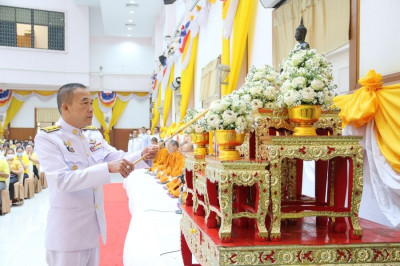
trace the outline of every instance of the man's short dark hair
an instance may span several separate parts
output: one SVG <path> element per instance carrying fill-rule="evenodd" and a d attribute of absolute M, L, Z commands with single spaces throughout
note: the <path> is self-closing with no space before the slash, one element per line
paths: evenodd
<path fill-rule="evenodd" d="M 152 142 L 156 142 L 157 144 L 158 140 L 156 137 L 152 137 L 151 140 Z"/>
<path fill-rule="evenodd" d="M 63 103 L 71 104 L 72 103 L 73 95 L 73 91 L 78 88 L 82 88 L 86 89 L 87 87 L 82 84 L 78 83 L 71 83 L 63 85 L 58 91 L 57 96 L 57 101 L 58 109 L 61 115 L 61 107 Z"/>
<path fill-rule="evenodd" d="M 160 129 L 157 125 L 154 129 L 160 130 Z"/>

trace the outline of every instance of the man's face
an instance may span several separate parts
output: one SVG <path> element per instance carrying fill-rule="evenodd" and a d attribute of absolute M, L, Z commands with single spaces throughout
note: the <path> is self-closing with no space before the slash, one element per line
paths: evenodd
<path fill-rule="evenodd" d="M 93 112 L 92 103 L 93 101 L 90 94 L 88 89 L 78 88 L 73 91 L 73 98 L 71 104 L 65 103 L 62 105 L 63 117 L 67 122 L 73 126 L 78 128 L 82 128 L 88 126 L 92 124 Z"/>
<path fill-rule="evenodd" d="M 159 129 L 158 128 L 154 128 L 154 134 L 158 134 L 159 133 Z"/>
<path fill-rule="evenodd" d="M 135 139 L 138 135 L 138 131 L 136 130 L 134 131 L 133 132 L 133 136 Z"/>
<path fill-rule="evenodd" d="M 143 134 L 147 131 L 145 129 L 141 128 L 140 130 L 139 128 L 140 134 Z"/>

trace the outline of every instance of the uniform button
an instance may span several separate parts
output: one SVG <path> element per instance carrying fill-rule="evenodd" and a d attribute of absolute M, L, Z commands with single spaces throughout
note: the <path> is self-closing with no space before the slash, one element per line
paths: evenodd
<path fill-rule="evenodd" d="M 98 209 L 98 205 L 96 203 L 95 208 Z"/>
<path fill-rule="evenodd" d="M 76 135 L 78 131 L 76 130 L 78 129 L 73 129 L 72 133 Z"/>
<path fill-rule="evenodd" d="M 97 187 L 94 187 L 94 191 L 97 191 Z"/>
<path fill-rule="evenodd" d="M 89 152 L 86 153 L 87 157 L 91 156 L 90 155 Z"/>

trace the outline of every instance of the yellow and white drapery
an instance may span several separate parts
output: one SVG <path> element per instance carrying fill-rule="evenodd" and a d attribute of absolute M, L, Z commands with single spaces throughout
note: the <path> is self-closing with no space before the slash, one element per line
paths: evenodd
<path fill-rule="evenodd" d="M 369 163 L 364 165 L 364 176 L 371 177 L 371 185 L 379 206 L 393 226 L 400 227 L 400 134 L 400 120 L 398 120 L 400 96 L 400 84 L 396 84 L 387 86 L 383 86 L 382 77 L 373 70 L 370 70 L 365 77 L 359 80 L 362 87 L 352 94 L 334 97 L 334 102 L 341 110 L 339 115 L 343 120 L 344 134 L 364 135 L 363 144 L 368 162 Z"/>
<path fill-rule="evenodd" d="M 107 142 L 110 143 L 110 131 L 116 124 L 123 113 L 129 101 L 134 98 L 140 100 L 144 100 L 148 99 L 148 92 L 116 92 L 116 99 L 112 104 L 108 105 L 102 104 L 100 98 L 99 93 L 92 93 L 93 101 L 93 111 L 96 118 L 99 122 L 104 131 L 104 137 Z M 108 124 L 105 119 L 106 115 L 110 115 L 110 119 Z"/>
<path fill-rule="evenodd" d="M 256 1 L 250 1 L 228 0 L 223 4 L 222 17 L 224 21 L 224 29 L 222 49 L 222 54 L 221 63 L 230 66 L 230 72 L 226 79 L 228 81 L 228 85 L 222 85 L 222 95 L 230 94 L 232 91 L 236 89 L 244 57 L 247 40 L 247 37 L 249 29 L 249 25 L 251 25 L 251 21 L 254 17 L 255 9 L 257 5 Z M 232 36 L 232 50 L 231 47 L 231 34 Z"/>
<path fill-rule="evenodd" d="M 57 93 L 57 91 L 50 91 L 30 90 L 10 90 L 10 95 L 9 99 L 1 104 L 0 109 L 0 113 L 5 113 L 5 117 L 4 121 L 0 125 L 0 136 L 3 136 L 5 129 L 9 124 L 18 112 L 24 103 L 27 98 L 33 95 L 35 95 L 40 98 L 45 99 Z"/>

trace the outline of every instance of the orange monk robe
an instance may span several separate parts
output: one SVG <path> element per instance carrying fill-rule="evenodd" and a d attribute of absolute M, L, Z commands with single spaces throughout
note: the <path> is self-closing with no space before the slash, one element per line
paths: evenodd
<path fill-rule="evenodd" d="M 159 168 L 159 166 L 160 166 L 167 163 L 167 159 L 169 154 L 168 151 L 168 150 L 165 146 L 158 151 L 156 156 L 153 161 L 153 165 L 150 169 L 150 172 L 152 172 Z"/>
<path fill-rule="evenodd" d="M 158 169 L 157 177 L 160 178 L 161 178 L 162 175 L 168 171 L 170 172 L 175 163 L 176 157 L 177 152 L 172 152 L 174 153 L 169 153 L 168 157 L 165 164 L 161 165 Z"/>
<path fill-rule="evenodd" d="M 169 180 L 169 177 L 176 177 L 182 174 L 185 163 L 185 156 L 178 151 L 176 152 L 175 153 L 175 160 L 173 165 L 165 170 L 160 176 L 160 180 L 162 184 L 163 183 Z"/>

